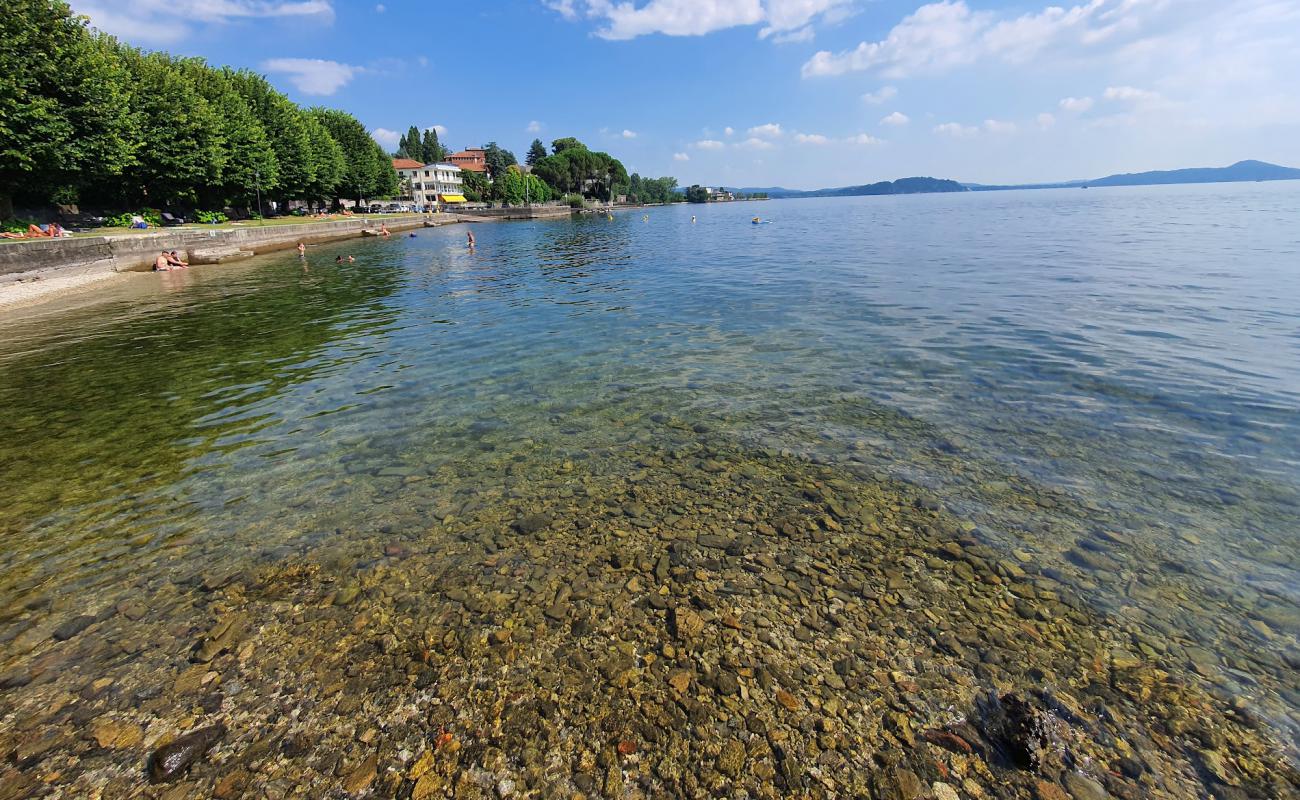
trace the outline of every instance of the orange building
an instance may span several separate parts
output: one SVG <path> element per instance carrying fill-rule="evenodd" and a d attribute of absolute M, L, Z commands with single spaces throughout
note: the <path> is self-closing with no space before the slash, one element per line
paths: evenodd
<path fill-rule="evenodd" d="M 481 148 L 469 148 L 448 156 L 447 161 L 463 169 L 479 173 L 484 173 L 488 172 L 486 163 L 485 150 Z"/>

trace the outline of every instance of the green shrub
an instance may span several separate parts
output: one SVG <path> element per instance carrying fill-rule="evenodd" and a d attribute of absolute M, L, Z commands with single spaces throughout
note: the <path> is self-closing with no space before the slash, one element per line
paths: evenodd
<path fill-rule="evenodd" d="M 568 194 L 564 196 L 563 201 L 568 204 L 572 208 L 579 209 L 585 207 L 586 204 L 584 198 L 579 194 Z"/>
<path fill-rule="evenodd" d="M 196 221 L 201 224 L 220 224 L 228 221 L 228 217 L 223 213 L 219 211 L 195 211 L 195 217 Z"/>
<path fill-rule="evenodd" d="M 128 212 L 106 218 L 102 224 L 106 227 L 117 227 L 128 228 L 132 223 L 133 217 L 137 215 L 141 217 L 152 227 L 161 227 L 162 221 L 161 212 L 156 209 L 143 209 L 138 211 Z"/>
<path fill-rule="evenodd" d="M 0 232 L 9 233 L 27 233 L 29 225 L 38 224 L 35 220 L 25 219 L 13 218 L 0 221 Z"/>

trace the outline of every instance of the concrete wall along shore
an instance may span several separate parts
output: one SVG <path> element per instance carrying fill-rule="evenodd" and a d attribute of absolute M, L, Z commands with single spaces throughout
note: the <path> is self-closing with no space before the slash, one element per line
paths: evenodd
<path fill-rule="evenodd" d="M 358 237 L 367 229 L 377 229 L 382 222 L 393 232 L 423 227 L 427 221 L 450 223 L 458 221 L 456 214 L 434 215 L 393 215 L 361 217 L 287 225 L 256 226 L 214 229 L 191 226 L 160 230 L 156 233 L 115 235 L 7 243 L 0 246 L 0 281 L 22 280 L 40 275 L 150 270 L 159 251 L 176 249 L 193 261 L 219 262 L 225 258 L 292 248 L 299 242 L 315 243 Z"/>

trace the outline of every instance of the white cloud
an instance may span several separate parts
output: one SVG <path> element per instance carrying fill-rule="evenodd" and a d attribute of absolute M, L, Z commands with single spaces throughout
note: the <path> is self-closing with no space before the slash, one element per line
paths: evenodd
<path fill-rule="evenodd" d="M 432 130 L 436 132 L 440 138 L 447 136 L 448 130 L 446 126 L 440 124 L 436 124 L 431 126 L 426 127 L 425 130 Z"/>
<path fill-rule="evenodd" d="M 817 146 L 821 146 L 829 144 L 831 140 L 826 136 L 818 134 L 811 134 L 795 133 L 795 141 L 801 144 L 805 144 Z"/>
<path fill-rule="evenodd" d="M 1066 111 L 1076 113 L 1082 113 L 1090 110 L 1093 106 L 1095 101 L 1090 97 L 1083 97 L 1079 98 L 1073 97 L 1068 97 L 1061 100 L 1059 103 L 1060 108 Z"/>
<path fill-rule="evenodd" d="M 568 20 L 590 19 L 597 23 L 596 35 L 610 40 L 626 40 L 645 35 L 698 36 L 733 27 L 762 25 L 758 37 L 781 43 L 809 41 L 814 35 L 814 25 L 838 23 L 851 14 L 855 0 L 650 0 L 639 6 L 634 2 L 616 2 L 612 0 L 543 0 L 543 4 Z"/>
<path fill-rule="evenodd" d="M 865 133 L 861 133 L 854 136 L 848 137 L 847 142 L 851 144 L 862 145 L 870 145 L 883 144 L 883 141 Z"/>
<path fill-rule="evenodd" d="M 1044 112 L 1037 115 L 1036 120 L 1041 130 L 1047 130 L 1053 127 L 1056 122 L 1056 117 L 1050 113 Z"/>
<path fill-rule="evenodd" d="M 756 126 L 750 128 L 747 133 L 749 137 L 768 138 L 778 138 L 783 135 L 783 131 L 780 125 L 776 123 L 769 123 Z"/>
<path fill-rule="evenodd" d="M 984 130 L 990 133 L 1007 135 L 1016 133 L 1019 127 L 1013 122 L 1011 122 L 989 119 L 984 122 Z"/>
<path fill-rule="evenodd" d="M 893 126 L 902 126 L 910 123 L 910 118 L 901 112 L 896 111 L 882 118 L 881 124 Z"/>
<path fill-rule="evenodd" d="M 196 24 L 223 24 L 246 20 L 273 18 L 314 18 L 327 23 L 334 20 L 333 0 L 72 0 L 75 13 L 87 15 L 94 27 L 134 43 L 166 44 L 181 41 L 194 33 Z"/>
<path fill-rule="evenodd" d="M 756 137 L 751 137 L 735 145 L 735 147 L 756 150 L 765 150 L 773 148 L 774 144 L 770 141 Z"/>
<path fill-rule="evenodd" d="M 390 130 L 383 128 L 376 128 L 371 133 L 372 137 L 387 150 L 392 150 L 396 149 L 403 134 L 397 131 Z"/>
<path fill-rule="evenodd" d="M 690 161 L 690 155 L 684 152 L 678 152 L 674 153 L 673 157 L 675 161 L 682 162 Z"/>
<path fill-rule="evenodd" d="M 382 14 L 387 10 L 384 4 L 380 3 L 375 6 L 375 12 Z"/>
<path fill-rule="evenodd" d="M 541 132 L 542 128 L 542 123 L 536 120 L 530 121 L 526 127 L 526 132 L 535 134 Z"/>
<path fill-rule="evenodd" d="M 694 147 L 701 150 L 720 150 L 725 148 L 725 143 L 716 140 L 704 139 L 694 143 Z"/>
<path fill-rule="evenodd" d="M 626 129 L 624 129 L 621 133 L 622 138 L 627 139 L 633 139 L 637 138 L 638 134 L 636 132 Z"/>
<path fill-rule="evenodd" d="M 322 96 L 331 95 L 350 82 L 355 75 L 365 71 L 365 68 L 322 59 L 288 58 L 275 58 L 263 62 L 261 68 L 270 74 L 282 74 L 296 88 L 304 94 Z"/>
<path fill-rule="evenodd" d="M 1158 93 L 1129 86 L 1119 86 L 1117 87 L 1108 87 L 1104 92 L 1103 97 L 1109 101 L 1131 102 L 1138 103 L 1155 101 L 1161 99 Z"/>
<path fill-rule="evenodd" d="M 880 105 L 895 97 L 898 93 L 896 88 L 892 86 L 885 86 L 874 92 L 866 93 L 862 95 L 862 101 L 870 105 Z"/>
<path fill-rule="evenodd" d="M 976 136 L 980 132 L 978 128 L 971 126 L 965 126 L 958 123 L 944 123 L 934 127 L 933 131 L 937 134 L 949 136 L 955 138 L 967 138 Z"/>
<path fill-rule="evenodd" d="M 1018 17 L 1006 18 L 993 11 L 972 11 L 964 0 L 942 0 L 922 6 L 895 26 L 882 41 L 862 42 L 854 49 L 837 53 L 821 50 L 803 65 L 803 77 L 839 75 L 855 71 L 875 71 L 889 78 L 941 73 L 991 57 L 1018 65 L 1045 51 L 1086 50 L 1138 28 L 1144 13 L 1170 4 L 1161 0 L 1088 0 L 1072 7 L 1051 6 Z"/>
<path fill-rule="evenodd" d="M 735 131 L 732 127 L 728 126 L 724 129 L 724 134 L 729 137 L 733 135 Z"/>

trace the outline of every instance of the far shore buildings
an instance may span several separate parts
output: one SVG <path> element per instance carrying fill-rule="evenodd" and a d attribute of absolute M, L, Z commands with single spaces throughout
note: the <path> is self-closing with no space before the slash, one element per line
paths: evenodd
<path fill-rule="evenodd" d="M 461 167 L 453 163 L 437 163 L 425 164 L 409 159 L 393 159 L 393 165 L 404 185 L 409 188 L 409 198 L 420 208 L 428 207 L 432 208 L 442 205 L 465 203 L 464 184 Z"/>
<path fill-rule="evenodd" d="M 706 190 L 709 202 L 727 202 L 735 200 L 734 193 L 728 191 L 722 186 L 715 190 L 709 186 Z"/>

